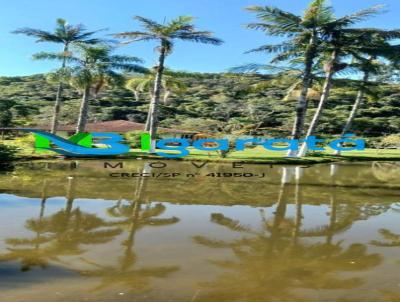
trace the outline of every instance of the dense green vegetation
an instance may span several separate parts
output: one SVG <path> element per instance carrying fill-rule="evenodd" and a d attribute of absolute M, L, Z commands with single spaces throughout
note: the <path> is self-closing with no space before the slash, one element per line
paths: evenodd
<path fill-rule="evenodd" d="M 226 133 L 245 134 L 290 135 L 296 101 L 295 93 L 286 100 L 287 89 L 294 79 L 289 76 L 281 77 L 262 75 L 208 74 L 179 73 L 179 79 L 188 86 L 184 94 L 171 94 L 168 104 L 160 103 L 160 117 L 162 126 L 201 131 L 220 131 Z M 11 112 L 13 116 L 13 126 L 47 123 L 51 120 L 56 88 L 47 82 L 44 74 L 25 77 L 0 77 L 1 105 L 12 104 L 11 109 L 0 111 L 0 120 Z M 381 136 L 400 132 L 400 121 L 398 117 L 400 113 L 400 85 L 386 84 L 374 87 L 363 104 L 354 124 L 354 132 L 367 137 Z M 145 122 L 150 97 L 148 93 L 140 93 L 138 102 L 131 91 L 121 87 L 102 91 L 91 103 L 90 121 L 126 119 L 138 122 Z M 357 93 L 358 81 L 336 80 L 329 102 L 318 128 L 318 134 L 339 134 L 348 115 Z M 80 95 L 73 87 L 65 87 L 64 92 L 65 104 L 61 110 L 61 123 L 76 123 L 79 110 Z M 317 103 L 316 96 L 309 103 L 310 112 L 316 109 Z"/>
<path fill-rule="evenodd" d="M 15 159 L 15 155 L 17 151 L 18 150 L 14 147 L 9 146 L 1 144 L 0 145 L 0 168 L 2 168 L 4 163 L 11 161 Z"/>

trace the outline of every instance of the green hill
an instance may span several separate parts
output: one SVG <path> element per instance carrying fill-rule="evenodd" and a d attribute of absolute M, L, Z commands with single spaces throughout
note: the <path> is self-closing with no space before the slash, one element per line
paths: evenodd
<path fill-rule="evenodd" d="M 284 100 L 288 88 L 293 80 L 289 78 L 277 80 L 274 76 L 267 75 L 204 74 L 196 73 L 179 73 L 180 80 L 189 87 L 183 95 L 172 95 L 169 102 L 161 106 L 160 117 L 162 126 L 205 131 L 222 131 L 226 133 L 242 133 L 281 135 L 289 135 L 294 115 L 295 98 Z M 10 107 L 13 125 L 29 125 L 49 122 L 57 86 L 46 82 L 44 74 L 22 77 L 0 77 L 0 124 L 2 115 Z M 379 136 L 400 132 L 400 85 L 382 85 L 372 89 L 355 122 L 354 131 L 365 136 Z M 133 93 L 123 88 L 107 89 L 91 101 L 90 121 L 99 121 L 125 119 L 140 122 L 145 121 L 149 95 L 144 93 L 139 101 L 135 101 Z M 339 133 L 357 93 L 356 81 L 346 80 L 336 80 L 332 94 L 318 131 L 324 134 L 335 134 Z M 63 93 L 65 101 L 61 116 L 61 123 L 72 123 L 76 122 L 80 100 L 79 92 L 68 86 Z M 317 100 L 310 100 L 309 118 L 317 105 Z"/>

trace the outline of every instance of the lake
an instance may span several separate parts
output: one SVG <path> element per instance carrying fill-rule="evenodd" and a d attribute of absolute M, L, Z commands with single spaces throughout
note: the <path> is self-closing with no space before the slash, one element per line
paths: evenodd
<path fill-rule="evenodd" d="M 400 163 L 386 162 L 343 163 L 302 166 L 255 165 L 177 162 L 173 161 L 155 162 L 128 160 L 119 165 L 117 161 L 91 160 L 20 163 L 0 173 L 0 302 L 29 301 L 33 302 L 74 301 L 186 301 L 190 302 L 327 301 L 358 302 L 400 301 Z"/>

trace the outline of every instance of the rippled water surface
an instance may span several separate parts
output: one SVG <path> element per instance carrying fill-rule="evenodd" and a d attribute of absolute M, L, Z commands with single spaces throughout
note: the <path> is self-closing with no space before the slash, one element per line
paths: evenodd
<path fill-rule="evenodd" d="M 307 166 L 290 166 L 207 164 L 203 166 L 186 162 L 165 162 L 167 166 L 143 161 L 124 161 L 122 167 L 104 168 L 104 161 L 85 161 L 43 162 L 20 164 L 0 174 L 0 302 L 51 301 L 189 301 L 247 302 L 270 301 L 337 301 L 342 302 L 375 301 L 400 301 L 400 163 L 360 163 Z"/>

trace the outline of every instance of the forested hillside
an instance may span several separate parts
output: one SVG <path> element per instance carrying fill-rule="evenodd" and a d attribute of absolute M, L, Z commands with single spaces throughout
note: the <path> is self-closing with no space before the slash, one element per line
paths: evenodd
<path fill-rule="evenodd" d="M 201 131 L 218 131 L 226 133 L 247 134 L 289 135 L 292 127 L 297 91 L 287 94 L 293 79 L 289 77 L 281 77 L 260 75 L 179 73 L 179 78 L 186 86 L 185 92 L 180 94 L 172 93 L 167 102 L 160 107 L 160 118 L 162 126 Z M 57 85 L 49 84 L 44 74 L 24 77 L 0 77 L 0 126 L 17 126 L 50 123 Z M 381 85 L 370 89 L 355 122 L 354 131 L 365 136 L 379 136 L 400 132 L 400 85 Z M 133 93 L 127 89 L 119 87 L 105 90 L 91 100 L 90 121 L 101 121 L 123 119 L 139 122 L 144 122 L 146 118 L 149 95 L 141 92 L 137 101 Z M 336 80 L 328 105 L 318 129 L 319 134 L 339 134 L 357 95 L 357 81 L 345 80 Z M 62 108 L 61 123 L 76 123 L 81 96 L 75 88 L 67 87 L 63 93 L 65 101 Z M 310 119 L 317 104 L 318 94 L 317 87 L 310 96 L 310 109 L 307 119 Z"/>

